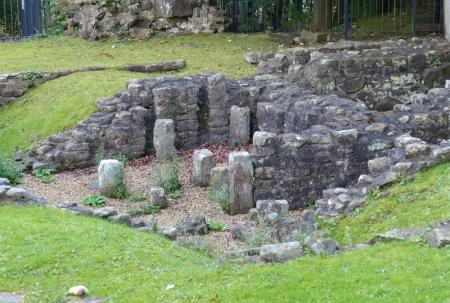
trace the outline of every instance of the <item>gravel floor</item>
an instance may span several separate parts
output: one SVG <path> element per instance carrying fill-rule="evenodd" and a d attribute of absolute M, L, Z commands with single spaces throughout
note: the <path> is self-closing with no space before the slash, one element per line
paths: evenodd
<path fill-rule="evenodd" d="M 212 202 L 207 198 L 207 189 L 195 186 L 190 182 L 193 149 L 180 152 L 182 169 L 180 180 L 182 187 L 182 195 L 178 200 L 169 199 L 169 207 L 156 214 L 140 217 L 144 219 L 155 219 L 159 225 L 176 225 L 182 218 L 198 215 L 203 215 L 209 220 L 214 220 L 226 225 L 228 229 L 223 232 L 212 232 L 201 238 L 210 245 L 215 253 L 234 249 L 244 246 L 244 243 L 234 240 L 229 230 L 240 224 L 246 227 L 245 229 L 248 233 L 257 228 L 255 224 L 249 220 L 247 215 L 241 215 L 231 216 L 224 213 L 218 203 Z M 31 175 L 26 175 L 23 183 L 24 187 L 49 200 L 49 203 L 56 205 L 63 202 L 76 202 L 80 204 L 84 197 L 98 193 L 95 188 L 97 177 L 96 167 L 69 172 L 65 172 L 55 175 L 54 181 L 49 184 L 44 184 Z M 125 181 L 130 194 L 145 197 L 147 192 L 155 183 L 155 162 L 152 155 L 144 158 L 136 160 L 130 162 L 126 169 Z M 139 202 L 133 202 L 129 199 L 121 200 L 109 199 L 106 205 L 114 207 L 119 212 L 126 212 L 139 209 L 141 205 L 149 204 L 147 200 Z M 237 151 L 222 144 L 204 146 L 213 152 L 218 163 L 227 163 L 229 151 Z M 295 218 L 301 218 L 302 211 L 291 211 L 288 216 Z M 184 241 L 198 240 L 198 236 Z M 248 151 L 250 147 L 238 149 Z"/>

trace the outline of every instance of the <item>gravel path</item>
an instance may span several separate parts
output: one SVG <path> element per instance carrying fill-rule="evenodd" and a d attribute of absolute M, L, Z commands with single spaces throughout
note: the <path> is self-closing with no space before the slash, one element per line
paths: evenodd
<path fill-rule="evenodd" d="M 198 215 L 203 215 L 209 220 L 214 220 L 227 225 L 227 230 L 223 232 L 213 232 L 201 238 L 209 240 L 215 251 L 227 251 L 244 245 L 231 237 L 230 229 L 240 224 L 246 227 L 247 231 L 256 230 L 256 224 L 250 221 L 247 215 L 241 215 L 231 216 L 224 213 L 218 203 L 212 202 L 207 198 L 207 189 L 195 186 L 190 181 L 193 149 L 180 152 L 182 169 L 180 179 L 182 190 L 182 196 L 176 200 L 170 199 L 168 208 L 162 210 L 157 214 L 139 217 L 145 219 L 155 219 L 159 225 L 176 225 L 182 218 Z M 96 167 L 76 171 L 60 173 L 54 176 L 54 181 L 49 184 L 44 184 L 31 175 L 25 175 L 23 186 L 41 196 L 47 198 L 51 204 L 57 205 L 63 202 L 76 202 L 80 204 L 84 197 L 97 193 L 95 187 L 97 179 Z M 145 197 L 147 192 L 155 183 L 155 162 L 152 155 L 141 159 L 130 161 L 125 174 L 125 182 L 130 194 Z M 139 209 L 141 205 L 146 205 L 149 201 L 133 202 L 129 199 L 121 200 L 109 199 L 106 206 L 112 206 L 119 212 L 126 212 Z M 213 151 L 218 163 L 226 163 L 229 152 L 238 149 L 231 149 L 223 144 L 203 146 Z M 292 211 L 288 216 L 298 218 L 302 215 L 300 211 Z M 238 150 L 247 150 L 250 148 L 242 148 Z"/>

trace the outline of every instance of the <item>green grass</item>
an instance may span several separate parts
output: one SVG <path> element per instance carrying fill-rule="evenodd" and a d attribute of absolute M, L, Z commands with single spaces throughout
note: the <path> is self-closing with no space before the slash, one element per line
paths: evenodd
<path fill-rule="evenodd" d="M 0 291 L 16 291 L 27 293 L 27 302 L 60 302 L 69 287 L 81 284 L 86 285 L 94 296 L 109 297 L 114 302 L 301 302 L 443 302 L 450 297 L 449 281 L 450 269 L 450 249 L 432 249 L 411 243 L 380 245 L 366 250 L 333 257 L 307 257 L 285 264 L 261 266 L 257 265 L 236 266 L 220 264 L 215 260 L 176 245 L 156 236 L 97 219 L 66 214 L 54 209 L 9 207 L 4 205 L 0 210 Z M 176 286 L 170 290 L 164 290 L 170 283 Z"/>
<path fill-rule="evenodd" d="M 120 66 L 126 64 L 148 63 L 166 60 L 187 59 L 187 68 L 179 73 L 167 73 L 170 74 L 183 75 L 214 71 L 223 73 L 232 78 L 238 78 L 251 74 L 254 68 L 244 62 L 243 55 L 250 51 L 275 49 L 278 45 L 265 35 L 217 34 L 213 35 L 179 36 L 172 37 L 158 36 L 146 41 L 125 41 L 109 40 L 98 42 L 89 42 L 71 37 L 55 37 L 0 44 L 0 73 L 23 71 L 52 71 L 84 66 Z M 0 154 L 9 154 L 18 148 L 23 149 L 28 148 L 33 143 L 61 130 L 72 127 L 95 111 L 95 101 L 100 97 L 110 96 L 124 87 L 126 80 L 137 78 L 147 78 L 161 75 L 107 70 L 109 71 L 79 73 L 51 81 L 32 90 L 13 104 L 0 109 Z"/>
<path fill-rule="evenodd" d="M 425 172 L 418 174 L 413 182 L 405 183 L 402 182 L 388 188 L 385 193 L 386 197 L 370 198 L 367 202 L 364 208 L 359 209 L 352 215 L 337 221 L 329 226 L 331 232 L 331 236 L 336 238 L 342 243 L 358 243 L 369 240 L 375 234 L 387 231 L 394 228 L 413 227 L 426 227 L 436 221 L 450 218 L 450 164 L 441 164 Z"/>

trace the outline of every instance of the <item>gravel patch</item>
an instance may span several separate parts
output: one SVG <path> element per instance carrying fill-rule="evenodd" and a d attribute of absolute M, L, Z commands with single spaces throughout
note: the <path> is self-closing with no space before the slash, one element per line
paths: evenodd
<path fill-rule="evenodd" d="M 246 244 L 232 238 L 230 230 L 237 225 L 244 225 L 247 231 L 254 231 L 258 226 L 249 220 L 248 215 L 241 215 L 231 216 L 223 212 L 219 204 L 211 201 L 207 197 L 207 189 L 194 186 L 191 181 L 192 156 L 194 149 L 180 151 L 181 172 L 180 179 L 182 195 L 179 199 L 169 199 L 169 207 L 156 214 L 138 217 L 146 220 L 153 219 L 157 221 L 159 225 L 169 226 L 176 225 L 182 218 L 198 215 L 206 216 L 207 221 L 214 220 L 226 225 L 227 229 L 223 232 L 212 232 L 200 238 L 210 243 L 214 252 L 227 251 L 241 247 Z M 39 196 L 47 198 L 50 204 L 56 205 L 65 202 L 76 202 L 80 204 L 84 197 L 98 193 L 95 187 L 98 177 L 96 167 L 56 174 L 52 183 L 46 184 L 42 183 L 32 175 L 25 175 L 23 183 L 24 187 L 33 191 Z M 125 177 L 125 182 L 130 195 L 137 195 L 141 197 L 147 197 L 147 191 L 156 184 L 155 168 L 156 162 L 153 156 L 149 156 L 131 161 L 126 168 Z M 110 206 L 119 212 L 127 212 L 139 209 L 141 205 L 146 205 L 150 202 L 146 199 L 139 202 L 134 202 L 129 199 L 121 200 L 109 198 L 106 206 Z M 250 147 L 233 149 L 223 144 L 205 145 L 198 148 L 208 148 L 213 152 L 218 163 L 227 163 L 228 155 L 231 151 L 244 150 L 249 150 Z M 288 216 L 299 219 L 302 215 L 302 211 L 291 211 Z"/>

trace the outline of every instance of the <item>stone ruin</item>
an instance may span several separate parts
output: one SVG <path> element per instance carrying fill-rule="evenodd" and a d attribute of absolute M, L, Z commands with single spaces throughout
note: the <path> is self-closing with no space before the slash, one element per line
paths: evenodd
<path fill-rule="evenodd" d="M 277 52 L 251 53 L 246 56 L 246 61 L 252 64 L 257 64 L 256 79 L 284 78 L 309 88 L 316 94 L 325 94 L 334 93 L 342 97 L 364 102 L 369 108 L 381 111 L 386 110 L 391 110 L 396 103 L 408 103 L 411 92 L 418 93 L 424 93 L 434 87 L 442 87 L 446 79 L 450 78 L 450 45 L 446 40 L 414 38 L 408 41 L 402 40 L 383 42 L 370 42 L 344 41 L 336 43 L 330 43 L 322 47 L 309 49 L 297 48 Z"/>
<path fill-rule="evenodd" d="M 182 33 L 215 33 L 222 32 L 226 24 L 226 19 L 223 12 L 218 8 L 215 1 L 203 0 L 148 0 L 140 1 L 134 0 L 100 1 L 80 0 L 82 1 L 65 0 L 59 1 L 54 13 L 55 18 L 66 18 L 63 25 L 65 34 L 75 34 L 84 39 L 93 40 L 114 36 L 129 36 L 136 39 L 146 39 L 152 36 L 155 32 L 162 31 L 173 34 Z"/>
<path fill-rule="evenodd" d="M 212 168 L 210 180 L 224 179 L 225 174 L 229 175 L 232 213 L 245 213 L 260 200 L 285 200 L 290 210 L 316 204 L 315 213 L 331 216 L 349 212 L 363 202 L 366 195 L 372 188 L 393 182 L 401 175 L 409 175 L 436 163 L 450 160 L 450 88 L 431 88 L 441 84 L 440 78 L 428 87 L 426 74 L 446 76 L 449 45 L 440 41 L 414 39 L 410 42 L 391 42 L 375 48 L 358 44 L 361 50 L 334 50 L 333 45 L 327 45 L 326 52 L 299 49 L 283 50 L 267 61 L 283 58 L 305 71 L 312 64 L 321 65 L 329 59 L 308 59 L 332 54 L 342 60 L 335 66 L 342 68 L 351 61 L 350 52 L 355 52 L 354 58 L 365 62 L 369 59 L 356 53 L 370 49 L 374 54 L 371 62 L 378 68 L 361 70 L 365 85 L 359 91 L 371 88 L 365 98 L 360 98 L 358 93 L 343 93 L 337 84 L 325 96 L 311 83 L 303 83 L 308 77 L 292 81 L 289 66 L 283 68 L 284 73 L 264 74 L 251 79 L 234 81 L 217 74 L 178 78 L 174 77 L 129 81 L 125 90 L 111 97 L 98 100 L 96 113 L 72 129 L 53 135 L 36 146 L 30 154 L 17 157 L 28 168 L 50 166 L 61 170 L 82 168 L 95 165 L 96 152 L 103 150 L 110 156 L 125 155 L 132 159 L 155 152 L 155 122 L 164 119 L 174 121 L 174 144 L 176 148 L 196 147 L 204 143 L 216 143 L 227 140 L 234 144 L 246 144 L 247 133 L 253 144 L 250 155 L 231 153 L 229 167 Z M 407 58 L 432 56 L 428 52 L 441 57 L 439 65 L 425 61 L 420 64 L 423 73 L 413 72 L 417 67 Z M 381 65 L 387 49 L 398 44 L 396 53 L 405 55 L 394 60 L 408 63 L 400 66 L 396 63 Z M 393 89 L 402 92 L 391 106 L 385 107 L 385 97 L 393 93 L 392 89 L 375 90 L 385 85 L 388 74 Z M 415 83 L 392 81 L 410 73 L 414 75 Z M 243 192 L 238 180 L 243 180 L 251 187 Z M 427 43 L 443 46 L 433 51 L 428 48 Z M 267 63 L 261 60 L 258 70 Z M 333 82 L 345 80 L 344 75 Z M 380 87 L 374 83 L 378 78 Z M 324 80 L 318 76 L 317 82 Z"/>

